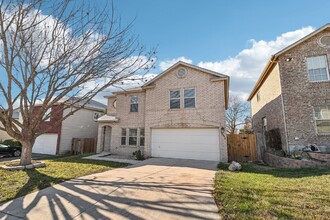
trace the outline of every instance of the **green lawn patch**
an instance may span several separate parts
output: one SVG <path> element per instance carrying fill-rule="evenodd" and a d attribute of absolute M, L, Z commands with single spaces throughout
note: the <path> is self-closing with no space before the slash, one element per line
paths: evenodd
<path fill-rule="evenodd" d="M 220 164 L 215 179 L 215 183 L 214 196 L 219 208 L 219 212 L 223 219 L 330 219 L 330 168 L 308 169 L 275 169 L 265 166 L 250 164 L 242 165 L 242 172 L 231 172 L 227 170 L 228 165 Z"/>
<path fill-rule="evenodd" d="M 0 202 L 2 202 L 13 199 L 50 186 L 68 180 L 82 176 L 105 171 L 116 168 L 127 166 L 128 164 L 106 161 L 83 159 L 81 155 L 75 156 L 57 157 L 52 159 L 44 160 L 46 163 L 46 167 L 31 170 L 15 171 L 0 170 Z M 7 164 L 5 162 L 0 164 Z"/>

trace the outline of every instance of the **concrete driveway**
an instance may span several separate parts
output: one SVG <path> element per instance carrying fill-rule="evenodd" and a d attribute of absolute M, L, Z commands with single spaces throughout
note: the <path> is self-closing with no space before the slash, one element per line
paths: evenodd
<path fill-rule="evenodd" d="M 122 168 L 71 180 L 28 195 L 0 205 L 0 219 L 135 219 L 139 220 L 146 219 L 154 219 L 159 220 L 172 219 L 219 219 L 218 210 L 211 193 L 217 163 L 206 161 L 152 158 L 130 167 Z"/>

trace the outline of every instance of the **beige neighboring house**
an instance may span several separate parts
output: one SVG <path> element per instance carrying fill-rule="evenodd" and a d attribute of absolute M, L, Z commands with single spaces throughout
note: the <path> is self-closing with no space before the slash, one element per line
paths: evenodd
<path fill-rule="evenodd" d="M 71 152 L 72 140 L 74 138 L 97 138 L 98 126 L 97 119 L 102 116 L 103 116 L 107 106 L 97 101 L 91 100 L 82 108 L 50 130 L 46 133 L 38 136 L 33 146 L 32 152 L 35 153 L 46 154 L 50 155 L 65 154 Z M 63 98 L 58 103 L 54 104 L 49 112 L 50 118 L 42 123 L 41 124 L 39 130 L 44 130 L 64 116 L 72 113 L 70 112 L 80 106 L 79 104 L 69 105 L 69 98 Z M 3 136 L 7 139 L 13 139 L 4 132 Z M 21 122 L 21 115 L 19 111 L 17 111 L 17 117 Z M 40 108 L 37 104 L 32 114 Z M 65 108 L 68 104 L 71 108 Z"/>
<path fill-rule="evenodd" d="M 6 140 L 11 139 L 13 138 L 11 137 L 7 134 L 7 132 L 0 130 L 0 143 L 1 143 Z M 13 118 L 18 120 L 21 121 L 20 118 L 20 113 L 18 109 L 14 109 L 13 112 Z M 2 123 L 0 121 L 0 127 L 2 127 Z"/>
<path fill-rule="evenodd" d="M 173 158 L 194 159 L 227 162 L 227 146 L 225 128 L 225 111 L 228 105 L 229 77 L 225 75 L 182 62 L 178 62 L 141 87 L 127 91 L 115 92 L 108 97 L 108 110 L 106 115 L 98 119 L 99 125 L 97 151 L 129 156 L 135 151 L 140 149 L 146 157 L 158 157 Z"/>
<path fill-rule="evenodd" d="M 328 24 L 273 55 L 266 66 L 250 95 L 249 99 L 251 106 L 253 126 L 253 130 L 258 133 L 263 133 L 272 129 L 279 129 L 281 135 L 282 149 L 288 153 L 298 150 L 310 144 L 320 146 L 320 150 L 330 149 L 330 77 L 329 73 L 330 53 L 330 24 Z"/>

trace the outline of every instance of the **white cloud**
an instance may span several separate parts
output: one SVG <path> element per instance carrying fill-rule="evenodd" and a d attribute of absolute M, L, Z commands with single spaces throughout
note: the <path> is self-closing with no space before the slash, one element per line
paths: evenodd
<path fill-rule="evenodd" d="M 300 29 L 282 34 L 274 40 L 268 41 L 260 40 L 258 41 L 254 39 L 249 40 L 251 46 L 241 51 L 234 57 L 229 57 L 228 59 L 212 62 L 208 61 L 200 62 L 197 65 L 201 67 L 216 71 L 230 76 L 230 94 L 238 95 L 245 100 L 247 100 L 248 96 L 260 75 L 271 55 L 275 54 L 282 49 L 300 39 L 315 30 L 311 27 L 305 27 Z M 97 95 L 96 100 L 106 103 L 106 100 L 102 97 L 114 91 L 142 86 L 147 81 L 155 77 L 158 74 L 151 73 L 147 74 L 142 80 L 140 75 L 135 75 L 123 81 L 119 88 L 111 87 Z M 180 60 L 181 61 L 192 64 L 194 62 L 190 59 L 184 56 L 159 62 L 159 68 L 162 72 Z"/>
<path fill-rule="evenodd" d="M 214 62 L 199 62 L 198 66 L 216 71 L 230 76 L 230 86 L 231 94 L 237 94 L 246 99 L 248 96 L 270 57 L 272 55 L 289 45 L 300 39 L 315 30 L 311 27 L 305 27 L 300 29 L 293 31 L 285 33 L 279 36 L 274 40 L 270 41 L 265 41 L 263 40 L 257 41 L 253 39 L 249 40 L 252 44 L 250 48 L 245 49 L 238 53 L 235 57 L 231 57 L 227 59 Z"/>
<path fill-rule="evenodd" d="M 181 61 L 191 64 L 192 62 L 192 60 L 184 57 L 185 56 L 180 56 L 182 57 L 174 58 L 176 59 L 167 60 L 160 62 L 159 66 L 162 71 L 166 70 L 167 69 L 179 61 Z"/>
<path fill-rule="evenodd" d="M 103 91 L 98 93 L 93 99 L 104 104 L 107 104 L 107 99 L 104 98 L 104 96 L 107 96 L 116 91 L 124 91 L 128 89 L 141 87 L 143 85 L 147 82 L 154 78 L 158 74 L 150 73 L 146 73 L 148 74 L 140 75 L 136 74 L 124 79 L 120 82 L 113 86 L 111 86 Z M 85 93 L 84 92 L 84 91 L 88 91 L 95 87 L 101 85 L 96 85 L 95 82 L 90 82 L 86 84 L 85 83 L 85 88 L 83 92 L 81 94 Z"/>

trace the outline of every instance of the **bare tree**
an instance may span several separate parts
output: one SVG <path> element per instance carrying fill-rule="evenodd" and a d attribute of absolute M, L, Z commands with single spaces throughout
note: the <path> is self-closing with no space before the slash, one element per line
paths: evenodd
<path fill-rule="evenodd" d="M 21 165 L 31 164 L 32 147 L 37 137 L 57 125 L 75 112 L 82 108 L 99 92 L 110 86 L 120 85 L 123 80 L 137 73 L 143 76 L 153 65 L 152 58 L 154 54 L 153 50 L 148 52 L 144 47 L 140 45 L 130 31 L 132 24 L 122 27 L 119 19 L 115 17 L 112 4 L 98 12 L 96 8 L 81 1 L 63 0 L 54 1 L 40 0 L 16 0 L 8 1 L 2 0 L 0 4 L 0 129 L 6 131 L 9 135 L 22 143 Z M 40 131 L 40 125 L 50 117 L 49 109 L 55 104 L 63 98 L 68 100 L 64 108 L 79 104 L 79 108 L 74 108 L 70 114 L 63 115 L 62 119 L 47 129 Z M 18 103 L 18 107 L 22 117 L 22 122 L 12 117 L 15 103 Z"/>
<path fill-rule="evenodd" d="M 229 104 L 228 108 L 226 112 L 226 121 L 227 133 L 232 134 L 236 131 L 235 130 L 239 128 L 240 126 L 245 124 L 245 119 L 249 114 L 249 112 L 250 108 L 248 103 L 238 96 L 232 95 L 231 95 L 229 100 Z"/>

